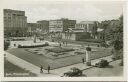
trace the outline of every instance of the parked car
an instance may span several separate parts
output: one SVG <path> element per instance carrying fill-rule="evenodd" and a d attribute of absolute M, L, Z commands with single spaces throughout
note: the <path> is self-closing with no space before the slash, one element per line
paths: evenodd
<path fill-rule="evenodd" d="M 71 71 L 69 71 L 63 74 L 64 77 L 76 77 L 87 76 L 85 75 L 81 72 L 83 71 L 75 67 L 73 67 L 72 69 L 71 67 Z"/>
<path fill-rule="evenodd" d="M 102 59 L 97 63 L 96 62 L 95 66 L 101 68 L 106 68 L 104 67 L 109 66 L 109 62 L 106 60 Z"/>

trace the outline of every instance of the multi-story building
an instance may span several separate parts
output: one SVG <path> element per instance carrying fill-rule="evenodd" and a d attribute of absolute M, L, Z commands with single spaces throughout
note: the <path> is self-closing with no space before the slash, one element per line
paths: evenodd
<path fill-rule="evenodd" d="M 49 23 L 49 32 L 59 32 L 57 31 L 62 32 L 63 30 L 63 21 L 61 20 L 50 20 Z"/>
<path fill-rule="evenodd" d="M 82 29 L 86 32 L 92 33 L 92 32 L 94 28 L 94 21 L 83 21 L 81 22 L 76 24 L 75 27 L 76 28 Z"/>
<path fill-rule="evenodd" d="M 77 23 L 75 26 L 76 29 L 81 29 L 85 32 L 87 32 L 87 24 Z"/>
<path fill-rule="evenodd" d="M 49 32 L 49 21 L 45 20 L 40 20 L 42 21 L 37 21 L 37 27 L 43 31 L 45 32 Z"/>
<path fill-rule="evenodd" d="M 37 27 L 37 23 L 27 23 L 27 28 L 28 30 L 27 31 L 29 36 L 33 35 L 34 33 L 35 32 L 36 32 Z"/>
<path fill-rule="evenodd" d="M 61 18 L 63 19 L 54 20 L 50 20 L 49 23 L 49 32 L 64 32 L 68 30 L 68 28 L 75 28 L 76 20 L 72 20 Z"/>
<path fill-rule="evenodd" d="M 98 38 L 96 36 L 98 25 L 99 23 L 96 21 L 83 21 L 81 22 L 76 24 L 75 27 L 76 29 L 80 29 L 84 31 L 82 32 L 88 32 L 94 40 L 95 39 Z"/>
<path fill-rule="evenodd" d="M 26 32 L 27 30 L 26 25 L 27 27 L 27 17 L 25 15 L 25 11 L 13 10 L 9 9 L 5 9 L 3 10 L 4 12 L 4 34 L 8 36 L 26 36 L 24 35 L 28 32 Z"/>
<path fill-rule="evenodd" d="M 90 37 L 91 37 L 89 33 L 85 32 L 77 31 L 71 31 L 73 32 L 62 33 L 62 39 L 65 39 L 79 41 L 84 41 L 86 39 L 90 39 Z"/>

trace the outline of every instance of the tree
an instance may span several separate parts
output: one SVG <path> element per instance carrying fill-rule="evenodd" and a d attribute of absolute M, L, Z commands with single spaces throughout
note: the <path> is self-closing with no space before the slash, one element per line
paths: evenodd
<path fill-rule="evenodd" d="M 122 14 L 119 18 L 119 22 L 115 30 L 115 35 L 116 39 L 115 39 L 114 44 L 115 54 L 116 52 L 115 56 L 118 57 L 117 55 L 117 53 L 122 60 L 121 63 L 123 66 L 123 16 Z M 117 59 L 117 58 L 116 57 L 116 59 Z"/>
<path fill-rule="evenodd" d="M 4 42 L 4 50 L 7 50 L 9 47 L 10 43 L 5 41 Z"/>
<path fill-rule="evenodd" d="M 95 21 L 94 24 L 92 32 L 93 38 L 95 38 L 96 34 L 97 34 L 98 22 Z"/>
<path fill-rule="evenodd" d="M 116 40 L 115 38 L 115 43 L 119 42 L 118 43 L 118 47 L 119 49 L 123 48 L 123 16 L 122 14 L 119 18 L 119 24 L 115 30 Z M 117 44 L 113 45 L 115 46 L 117 46 Z M 114 48 L 117 49 L 116 47 Z"/>
<path fill-rule="evenodd" d="M 111 21 L 109 20 L 104 20 L 106 21 L 102 21 L 99 26 L 102 30 L 103 28 L 103 32 L 102 36 L 104 37 L 103 39 L 104 43 L 106 41 L 106 37 L 109 29 L 111 28 L 109 28 Z"/>

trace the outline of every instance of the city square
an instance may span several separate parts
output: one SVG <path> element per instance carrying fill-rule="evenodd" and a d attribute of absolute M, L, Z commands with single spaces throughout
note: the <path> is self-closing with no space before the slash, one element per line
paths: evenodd
<path fill-rule="evenodd" d="M 51 16 L 47 16 L 46 18 L 36 18 L 36 20 L 33 19 L 34 17 L 38 17 L 39 16 L 32 16 L 30 15 L 29 19 L 28 11 L 29 10 L 19 9 L 3 9 L 4 17 L 4 70 L 4 76 L 7 77 L 122 77 L 123 75 L 123 65 L 124 67 L 123 61 L 124 63 L 123 56 L 123 13 L 119 13 L 115 18 L 111 18 L 107 19 L 103 15 L 99 17 L 96 16 L 88 16 L 82 14 L 82 13 L 79 15 L 75 15 L 71 12 L 73 16 L 65 13 L 65 14 L 66 15 L 55 18 L 48 18 Z M 65 4 L 60 4 L 62 5 L 62 9 L 65 8 L 66 10 Z M 70 3 L 70 5 L 74 5 L 81 6 L 78 4 L 74 4 Z M 40 13 L 39 17 L 44 17 L 46 17 L 44 16 Z M 62 11 L 63 10 L 59 10 L 59 7 L 55 7 L 60 11 Z M 61 14 L 56 13 L 57 17 Z M 93 20 L 90 20 L 85 19 L 88 18 L 89 18 Z M 30 12 L 29 15 L 34 13 Z M 122 12 L 121 8 L 119 11 Z M 96 17 L 98 19 L 93 19 Z M 103 20 L 98 20 L 101 18 Z M 79 16 L 80 16 L 81 19 L 79 19 Z M 30 20 L 31 17 L 33 20 Z M 71 7 L 75 7 L 77 6 L 73 6 Z M 46 15 L 49 13 L 45 13 Z M 85 18 L 83 16 L 87 16 Z M 83 3 L 80 4 L 84 5 Z M 118 71 L 120 72 L 115 72 Z"/>
<path fill-rule="evenodd" d="M 76 47 L 73 43 L 72 45 L 70 44 L 69 43 L 67 47 L 66 45 L 66 49 L 67 49 L 71 48 L 70 51 L 66 52 L 68 51 L 62 52 L 62 50 L 59 54 L 58 52 L 56 53 L 51 52 L 46 50 L 47 49 L 52 49 L 52 47 L 54 51 L 58 51 L 63 49 L 64 48 L 60 48 L 58 44 L 58 47 L 56 44 L 55 48 L 53 45 L 53 47 L 47 46 L 48 47 L 27 48 L 11 49 L 6 52 L 10 52 L 12 54 L 25 60 L 31 62 L 36 65 L 38 66 L 43 65 L 44 69 L 47 69 L 48 63 L 51 67 L 51 69 L 53 69 L 69 65 L 76 64 L 82 62 L 82 58 L 85 58 L 85 48 L 86 48 L 85 46 L 82 50 L 81 47 L 81 46 L 76 45 Z M 94 46 L 94 49 L 92 46 L 92 59 L 95 59 L 111 55 L 111 48 L 99 48 Z M 74 49 L 74 50 L 72 49 L 73 47 Z M 83 53 L 81 54 L 78 53 Z"/>

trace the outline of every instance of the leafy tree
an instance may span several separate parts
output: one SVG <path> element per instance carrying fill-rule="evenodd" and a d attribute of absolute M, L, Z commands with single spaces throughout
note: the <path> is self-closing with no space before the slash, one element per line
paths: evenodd
<path fill-rule="evenodd" d="M 116 46 L 114 48 L 118 50 L 119 49 L 123 48 L 123 15 L 121 15 L 119 19 L 119 24 L 115 30 L 115 32 L 116 38 L 114 42 L 115 42 L 114 46 Z M 117 47 L 118 47 L 118 48 L 117 49 Z"/>
<path fill-rule="evenodd" d="M 115 54 L 116 52 L 115 57 L 118 57 L 116 58 L 117 60 L 119 56 L 120 59 L 121 57 L 122 60 L 120 64 L 121 65 L 123 65 L 123 20 L 123 16 L 122 14 L 119 18 L 119 22 L 115 30 L 115 34 L 116 40 L 115 38 L 114 44 Z M 118 54 L 118 56 L 116 55 Z"/>
<path fill-rule="evenodd" d="M 94 24 L 92 32 L 93 37 L 94 39 L 97 34 L 98 24 L 100 22 L 95 21 Z"/>
<path fill-rule="evenodd" d="M 124 47 L 121 45 L 121 41 L 117 40 L 115 40 L 114 43 L 114 48 L 115 50 L 119 50 Z"/>
<path fill-rule="evenodd" d="M 110 25 L 111 21 L 109 20 L 104 20 L 106 21 L 102 21 L 99 26 L 102 30 L 103 28 L 103 32 L 102 36 L 104 37 L 103 40 L 106 41 L 106 38 L 105 38 L 108 32 Z"/>
<path fill-rule="evenodd" d="M 9 47 L 10 43 L 5 41 L 4 42 L 4 50 L 7 50 Z"/>

